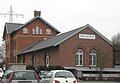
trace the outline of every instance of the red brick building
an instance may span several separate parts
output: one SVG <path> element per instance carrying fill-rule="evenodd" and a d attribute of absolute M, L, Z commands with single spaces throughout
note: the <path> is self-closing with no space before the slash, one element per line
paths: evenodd
<path fill-rule="evenodd" d="M 90 25 L 86 25 L 84 26 L 79 28 L 62 34 L 56 35 L 56 36 L 41 42 L 38 42 L 33 45 L 28 47 L 19 53 L 18 56 L 21 57 L 21 61 L 25 63 L 33 65 L 47 66 L 61 66 L 67 68 L 80 67 L 84 67 L 97 66 L 97 63 L 100 57 L 102 61 L 103 57 L 105 61 L 104 63 L 104 67 L 108 68 L 113 66 L 113 55 L 112 43 L 97 31 L 92 27 Z"/>
<path fill-rule="evenodd" d="M 6 23 L 5 26 L 3 38 L 5 40 L 6 46 L 6 63 L 25 63 L 29 65 L 46 66 L 61 66 L 67 69 L 72 70 L 82 71 L 87 70 L 91 70 L 91 68 L 95 68 L 99 67 L 106 68 L 112 68 L 113 64 L 113 50 L 111 41 L 110 41 L 100 33 L 91 26 L 88 24 L 79 28 L 57 35 L 59 32 L 59 31 L 46 21 L 42 18 L 39 16 L 38 16 L 27 22 L 28 23 L 22 24 Z M 79 73 L 81 72 L 76 72 Z"/>
<path fill-rule="evenodd" d="M 50 24 L 41 17 L 39 16 L 40 14 L 40 12 L 35 11 L 35 17 L 26 23 L 25 24 L 13 23 L 5 23 L 3 37 L 4 42 L 5 40 L 6 48 L 6 66 L 8 62 L 9 63 L 18 63 L 19 58 L 17 56 L 20 51 L 24 49 L 28 46 L 30 46 L 36 43 L 36 42 L 45 40 L 55 36 L 59 33 L 61 33 Z"/>

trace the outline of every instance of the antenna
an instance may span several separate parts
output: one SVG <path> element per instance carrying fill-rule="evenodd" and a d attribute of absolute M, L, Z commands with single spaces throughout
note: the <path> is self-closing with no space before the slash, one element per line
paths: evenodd
<path fill-rule="evenodd" d="M 24 17 L 24 15 L 22 14 L 17 14 L 13 12 L 12 7 L 11 5 L 10 10 L 8 13 L 0 13 L 0 15 L 8 16 L 7 15 L 9 16 L 9 22 L 12 23 L 13 21 L 13 16 L 18 16 L 16 17 L 20 16 Z"/>

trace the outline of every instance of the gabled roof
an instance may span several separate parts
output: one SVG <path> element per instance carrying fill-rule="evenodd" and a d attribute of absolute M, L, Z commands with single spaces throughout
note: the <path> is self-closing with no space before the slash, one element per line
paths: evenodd
<path fill-rule="evenodd" d="M 8 35 L 9 34 L 10 34 L 18 29 L 20 29 L 18 28 L 24 25 L 25 24 L 15 23 L 5 23 L 5 27 Z"/>
<path fill-rule="evenodd" d="M 45 20 L 41 17 L 38 16 L 34 18 L 24 24 L 16 23 L 5 23 L 5 25 L 3 35 L 4 36 L 5 36 L 5 32 L 7 32 L 7 34 L 12 34 L 14 32 L 27 25 L 36 19 L 39 19 L 46 23 L 46 24 L 52 28 L 58 33 L 60 33 L 60 31 L 58 30 Z M 3 38 L 4 38 L 5 37 L 3 37 Z"/>
<path fill-rule="evenodd" d="M 17 29 L 23 25 L 25 24 L 15 23 L 5 23 L 3 35 L 3 41 L 5 37 L 5 33 L 10 34 L 17 30 Z"/>
<path fill-rule="evenodd" d="M 40 16 L 36 16 L 36 17 L 27 22 L 22 26 L 19 28 L 21 28 L 32 22 L 37 19 L 39 19 L 46 23 L 46 24 L 52 28 L 58 33 L 60 33 L 60 31 L 58 30 L 53 26 L 41 17 Z"/>
<path fill-rule="evenodd" d="M 73 30 L 62 34 L 58 35 L 54 37 L 41 42 L 39 42 L 35 44 L 31 47 L 28 48 L 30 49 L 26 49 L 20 52 L 19 54 L 22 54 L 34 51 L 39 50 L 50 47 L 59 45 L 73 36 L 81 31 L 86 28 L 89 28 L 97 34 L 102 38 L 108 43 L 112 46 L 112 45 L 111 41 L 110 41 L 96 30 L 91 26 L 88 24 L 84 26 Z"/>

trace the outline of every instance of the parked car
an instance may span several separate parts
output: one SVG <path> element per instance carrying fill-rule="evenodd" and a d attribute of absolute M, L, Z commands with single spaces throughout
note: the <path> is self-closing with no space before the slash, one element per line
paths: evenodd
<path fill-rule="evenodd" d="M 2 83 L 39 83 L 39 78 L 35 71 L 31 70 L 13 70 L 15 71 L 11 70 L 7 70 L 3 76 L 2 81 Z"/>
<path fill-rule="evenodd" d="M 0 68 L 0 77 L 1 79 L 4 73 L 5 72 L 1 69 L 3 68 Z"/>
<path fill-rule="evenodd" d="M 43 77 L 45 77 L 45 75 L 50 71 L 46 70 L 41 71 L 39 72 L 39 76 L 42 80 Z"/>
<path fill-rule="evenodd" d="M 41 79 L 40 83 L 77 83 L 77 81 L 75 77 L 70 71 L 64 70 L 53 70 L 49 72 L 45 77 Z"/>

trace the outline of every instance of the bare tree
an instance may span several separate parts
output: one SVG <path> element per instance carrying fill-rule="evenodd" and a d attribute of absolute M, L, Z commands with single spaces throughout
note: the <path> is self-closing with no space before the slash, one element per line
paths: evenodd
<path fill-rule="evenodd" d="M 114 55 L 113 59 L 114 57 L 114 64 L 116 65 L 120 65 L 120 33 L 118 33 L 118 34 L 113 36 L 112 39 L 113 47 Z"/>
<path fill-rule="evenodd" d="M 3 42 L 0 47 L 0 59 L 3 60 L 4 60 L 5 56 L 5 43 Z"/>
<path fill-rule="evenodd" d="M 97 59 L 97 69 L 100 81 L 101 79 L 102 81 L 102 75 L 103 75 L 102 71 L 104 67 L 104 60 L 105 62 L 104 57 L 99 51 Z"/>
<path fill-rule="evenodd" d="M 111 58 L 105 54 L 108 54 L 100 51 L 98 54 L 97 59 L 97 66 L 96 70 L 98 71 L 99 80 L 102 80 L 103 78 L 103 71 L 105 67 L 106 63 L 107 65 L 106 61 L 107 61 Z"/>
<path fill-rule="evenodd" d="M 116 45 L 120 45 L 120 33 L 118 33 L 118 34 L 113 36 L 112 39 L 112 43 Z"/>

